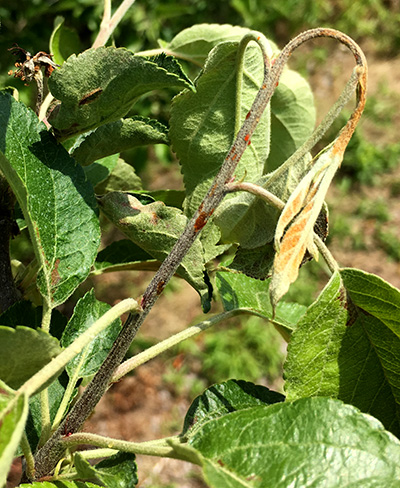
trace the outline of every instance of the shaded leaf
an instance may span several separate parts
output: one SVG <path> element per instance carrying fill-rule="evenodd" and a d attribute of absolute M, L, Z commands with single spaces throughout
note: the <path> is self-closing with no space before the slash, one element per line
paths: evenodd
<path fill-rule="evenodd" d="M 382 320 L 363 311 L 353 299 L 353 291 L 347 297 L 347 291 L 341 280 L 341 274 L 336 273 L 315 302 L 309 308 L 304 316 L 299 322 L 289 344 L 287 360 L 284 367 L 286 380 L 285 389 L 289 399 L 313 396 L 326 396 L 335 397 L 352 404 L 379 419 L 387 429 L 398 435 L 400 434 L 399 410 L 400 402 L 400 339 Z M 370 274 L 370 279 L 362 271 L 350 270 L 348 276 L 360 276 L 360 287 L 354 286 L 355 298 L 358 292 L 362 295 L 362 283 L 380 281 L 381 289 L 392 287 Z M 397 296 L 396 300 L 400 304 L 400 293 L 396 290 Z M 371 304 L 376 299 L 371 298 Z"/>
<path fill-rule="evenodd" d="M 100 485 L 89 482 L 73 481 L 64 480 L 62 481 L 48 482 L 48 481 L 28 483 L 29 484 L 23 484 L 19 485 L 19 488 L 97 488 L 102 485 Z"/>
<path fill-rule="evenodd" d="M 112 346 L 121 329 L 121 320 L 117 319 L 99 334 L 76 356 L 65 366 L 69 376 L 77 378 L 84 378 L 92 375 L 97 372 Z M 66 348 L 73 343 L 75 339 L 83 333 L 109 310 L 111 306 L 103 302 L 99 301 L 95 298 L 94 289 L 85 294 L 85 296 L 78 301 L 75 307 L 74 312 L 64 331 L 61 341 L 62 346 Z"/>
<path fill-rule="evenodd" d="M 214 385 L 209 388 L 201 395 L 196 398 L 191 405 L 186 415 L 183 429 L 181 436 L 193 436 L 197 430 L 201 429 L 204 424 L 211 420 L 220 418 L 232 412 L 245 409 L 251 407 L 271 404 L 284 401 L 285 397 L 279 393 L 272 391 L 265 387 L 241 380 L 229 380 L 223 383 Z"/>
<path fill-rule="evenodd" d="M 129 118 L 120 120 L 103 125 L 92 131 L 79 137 L 70 151 L 71 154 L 78 163 L 84 166 L 91 164 L 92 162 L 110 155 L 124 151 L 139 146 L 154 144 L 168 144 L 167 127 L 155 120 L 144 117 L 136 116 Z"/>
<path fill-rule="evenodd" d="M 2 359 L 0 363 L 0 378 L 12 388 L 17 389 L 62 351 L 56 339 L 40 329 L 36 330 L 27 327 L 19 326 L 15 328 L 0 326 L 0 356 Z"/>
<path fill-rule="evenodd" d="M 84 170 L 87 178 L 90 182 L 94 188 L 109 178 L 110 175 L 115 168 L 119 160 L 119 154 L 115 154 L 101 159 L 94 162 L 88 166 L 84 166 Z"/>
<path fill-rule="evenodd" d="M 139 199 L 127 193 L 111 192 L 99 198 L 99 204 L 105 214 L 126 236 L 152 256 L 160 261 L 165 259 L 185 228 L 188 220 L 179 209 L 167 206 L 162 202 L 154 202 L 143 205 Z M 203 309 L 209 311 L 211 298 L 209 286 L 206 279 L 202 245 L 200 241 L 196 240 L 183 259 L 176 273 L 184 278 L 190 285 L 194 287 L 201 297 Z M 144 195 L 136 195 L 143 198 Z"/>
<path fill-rule="evenodd" d="M 101 47 L 96 49 L 90 49 L 77 56 L 73 55 L 65 62 L 61 68 L 55 71 L 49 79 L 49 88 L 53 96 L 62 102 L 52 112 L 48 118 L 60 138 L 65 138 L 94 129 L 100 125 L 115 121 L 126 115 L 137 98 L 142 95 L 156 89 L 161 89 L 169 87 L 185 88 L 192 88 L 192 84 L 180 68 L 179 64 L 170 57 L 161 56 L 150 59 L 135 55 L 126 49 L 110 47 Z"/>
<path fill-rule="evenodd" d="M 399 478 L 400 444 L 396 438 L 386 431 L 376 419 L 361 413 L 355 408 L 335 400 L 324 398 L 308 398 L 292 402 L 249 408 L 228 414 L 221 418 L 205 422 L 188 441 L 189 447 L 194 448 L 203 456 L 203 469 L 207 483 L 212 487 L 254 487 L 269 486 L 279 488 L 299 487 L 307 485 L 315 487 L 334 488 L 341 486 L 379 487 L 390 486 L 400 486 Z"/>
<path fill-rule="evenodd" d="M 114 191 L 140 191 L 142 188 L 142 182 L 140 178 L 136 173 L 134 168 L 119 157 L 116 165 L 105 180 L 96 185 L 95 190 L 97 194 L 103 194 Z M 92 163 L 88 168 L 92 166 L 97 163 Z"/>
<path fill-rule="evenodd" d="M 131 240 L 124 239 L 112 243 L 100 252 L 94 265 L 95 271 L 93 274 L 99 274 L 98 272 L 110 271 L 131 270 L 137 269 L 144 270 L 157 270 L 160 264 L 160 262 L 155 259 L 148 253 L 131 241 Z"/>
<path fill-rule="evenodd" d="M 66 300 L 81 282 L 85 280 L 96 257 L 100 239 L 100 232 L 96 203 L 91 185 L 87 181 L 83 171 L 38 120 L 34 113 L 8 95 L 0 92 L 0 168 L 6 177 L 16 196 L 25 218 L 37 259 L 41 267 L 37 281 L 40 292 L 51 308 L 58 306 Z"/>
<path fill-rule="evenodd" d="M 131 488 L 137 485 L 138 481 L 137 474 L 137 468 L 134 454 L 128 453 L 120 452 L 104 460 L 93 466 L 77 452 L 74 456 L 74 463 L 78 473 L 82 478 L 93 479 L 108 488 Z"/>
<path fill-rule="evenodd" d="M 1 402 L 0 419 L 0 486 L 6 486 L 7 475 L 11 466 L 13 459 L 23 433 L 26 420 L 28 413 L 28 397 L 24 394 L 17 397 L 11 397 L 8 403 L 4 402 Z"/>

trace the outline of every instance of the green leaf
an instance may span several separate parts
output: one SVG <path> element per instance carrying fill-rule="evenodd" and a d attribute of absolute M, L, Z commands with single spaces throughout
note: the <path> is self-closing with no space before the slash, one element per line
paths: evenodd
<path fill-rule="evenodd" d="M 380 422 L 339 401 L 325 398 L 308 398 L 293 402 L 254 407 L 231 413 L 220 418 L 206 422 L 189 440 L 188 444 L 203 456 L 203 468 L 206 480 L 210 487 L 263 487 L 286 488 L 305 485 L 324 488 L 336 488 L 340 486 L 379 487 L 399 487 L 400 442 L 384 429 Z"/>
<path fill-rule="evenodd" d="M 136 173 L 134 168 L 119 157 L 116 165 L 105 180 L 96 185 L 95 190 L 97 194 L 103 194 L 114 191 L 140 191 L 142 188 L 142 182 L 140 178 Z M 98 162 L 92 164 L 86 168 L 90 168 Z"/>
<path fill-rule="evenodd" d="M 115 121 L 126 115 L 138 97 L 153 90 L 171 87 L 192 89 L 192 85 L 175 60 L 167 56 L 147 59 L 122 48 L 106 47 L 101 47 L 96 49 L 90 49 L 77 56 L 73 55 L 65 62 L 61 68 L 54 71 L 49 79 L 49 88 L 53 96 L 62 102 L 49 116 L 49 121 L 53 126 L 61 139 L 94 129 L 100 125 Z"/>
<path fill-rule="evenodd" d="M 92 274 L 99 274 L 106 271 L 136 270 L 157 270 L 160 264 L 160 262 L 155 259 L 149 254 L 130 240 L 125 239 L 114 242 L 101 251 L 98 256 L 94 266 L 95 270 Z"/>
<path fill-rule="evenodd" d="M 95 480 L 108 488 L 131 488 L 137 485 L 138 481 L 137 474 L 137 468 L 134 454 L 128 453 L 120 452 L 104 460 L 93 466 L 77 452 L 74 456 L 75 467 L 81 478 L 90 478 Z"/>
<path fill-rule="evenodd" d="M 269 299 L 269 286 L 270 280 L 261 281 L 244 275 L 232 272 L 217 272 L 216 277 L 216 283 L 225 311 L 229 311 L 237 309 L 249 312 L 271 321 L 287 341 L 305 311 L 306 307 L 296 303 L 283 302 L 278 304 L 274 318 L 271 305 Z"/>
<path fill-rule="evenodd" d="M 76 30 L 69 28 L 64 25 L 64 18 L 61 18 L 61 20 L 55 28 L 50 38 L 50 51 L 53 55 L 53 59 L 57 64 L 62 65 L 67 58 L 72 54 L 81 52 L 81 45 L 79 37 Z"/>
<path fill-rule="evenodd" d="M 168 144 L 167 127 L 155 120 L 144 117 L 137 116 L 126 119 L 123 119 L 103 125 L 87 134 L 80 136 L 70 151 L 71 154 L 78 163 L 84 166 L 88 165 L 101 158 L 139 146 L 154 144 Z"/>
<path fill-rule="evenodd" d="M 119 160 L 119 154 L 113 154 L 115 155 L 108 156 L 92 163 L 90 165 L 83 168 L 85 172 L 87 178 L 90 182 L 94 188 L 98 185 L 107 180 L 110 176 L 112 172 L 116 167 Z"/>
<path fill-rule="evenodd" d="M 25 394 L 20 396 L 11 398 L 8 403 L 2 402 L 0 414 L 0 486 L 6 486 L 7 475 L 11 466 L 13 459 L 23 433 L 26 420 L 28 413 L 28 398 Z"/>
<path fill-rule="evenodd" d="M 250 32 L 250 29 L 226 24 L 222 25 L 218 24 L 197 24 L 183 30 L 164 46 L 169 52 L 173 52 L 176 57 L 188 60 L 198 65 L 203 66 L 209 53 L 213 47 L 222 42 L 231 41 L 240 41 L 244 36 Z"/>
<path fill-rule="evenodd" d="M 400 291 L 379 277 L 375 275 L 356 269 L 348 268 L 344 268 L 340 272 L 344 284 L 354 304 L 365 311 L 378 319 L 397 336 L 400 337 Z"/>
<path fill-rule="evenodd" d="M 206 423 L 211 420 L 220 418 L 232 412 L 245 409 L 251 407 L 271 404 L 284 401 L 285 397 L 279 393 L 272 391 L 265 387 L 241 380 L 229 380 L 223 383 L 214 385 L 209 388 L 201 395 L 196 398 L 191 405 L 186 415 L 183 429 L 181 436 L 185 437 L 189 435 L 191 437 Z"/>
<path fill-rule="evenodd" d="M 186 90 L 174 98 L 171 110 L 170 129 L 170 137 L 173 149 L 180 160 L 187 195 L 186 214 L 191 216 L 199 205 L 224 160 L 235 135 L 235 118 L 237 93 L 236 82 L 238 42 L 225 42 L 217 46 L 211 51 L 203 70 L 196 81 L 196 93 Z M 252 142 L 240 160 L 236 173 L 239 178 L 246 174 L 249 181 L 255 181 L 262 175 L 269 149 L 270 119 L 268 108 L 264 113 L 252 137 Z M 251 44 L 246 48 L 240 111 L 242 121 L 248 112 L 263 79 L 263 63 L 261 51 L 256 45 Z M 229 201 L 238 197 L 230 196 Z M 221 216 L 221 225 L 224 220 Z"/>
<path fill-rule="evenodd" d="M 18 326 L 22 326 L 29 327 L 33 329 L 41 328 L 43 307 L 36 307 L 30 302 L 22 300 L 15 303 L 0 315 L 0 325 L 16 328 Z M 57 310 L 53 310 L 51 318 L 50 329 L 50 335 L 60 340 L 63 331 L 68 321 L 67 317 Z"/>
<path fill-rule="evenodd" d="M 37 281 L 39 289 L 49 307 L 54 308 L 66 300 L 81 282 L 85 280 L 96 257 L 100 239 L 100 231 L 96 203 L 91 185 L 87 181 L 83 171 L 38 120 L 34 113 L 8 95 L 0 92 L 0 168 L 6 177 L 23 211 L 37 259 L 41 267 Z"/>
<path fill-rule="evenodd" d="M 179 209 L 167 206 L 162 202 L 154 202 L 143 205 L 139 199 L 127 193 L 111 192 L 99 198 L 99 205 L 107 217 L 131 240 L 156 259 L 163 261 L 167 256 L 185 228 L 188 220 Z M 206 279 L 202 245 L 200 241 L 196 240 L 184 258 L 176 273 L 186 280 L 200 294 L 204 311 L 209 311 L 211 299 L 209 285 L 205 280 Z"/>
<path fill-rule="evenodd" d="M 33 452 L 36 450 L 42 430 L 42 426 L 41 403 L 40 394 L 37 394 L 29 399 L 29 413 L 26 425 L 26 431 L 29 443 Z M 56 414 L 63 398 L 68 380 L 67 374 L 64 371 L 57 379 L 50 384 L 48 388 L 49 407 L 50 419 L 52 423 L 55 418 Z M 71 402 L 77 394 L 78 390 L 76 389 L 71 399 Z"/>
<path fill-rule="evenodd" d="M 289 399 L 313 396 L 326 396 L 335 397 L 353 405 L 379 419 L 387 429 L 398 435 L 400 434 L 399 410 L 400 400 L 400 339 L 382 320 L 361 309 L 357 302 L 353 300 L 353 292 L 348 292 L 342 283 L 341 274 L 335 273 L 326 287 L 298 324 L 291 338 L 285 365 L 286 392 Z M 344 274 L 354 279 L 358 274 L 360 278 L 360 287 L 353 281 L 356 298 L 358 291 L 362 296 L 363 280 L 371 283 L 380 281 L 381 289 L 391 290 L 393 297 L 397 292 L 397 302 L 399 303 L 399 291 L 393 289 L 382 280 L 357 270 L 346 270 Z M 379 297 L 379 287 L 376 293 Z M 372 298 L 374 292 L 370 290 Z"/>
<path fill-rule="evenodd" d="M 0 378 L 12 388 L 17 389 L 61 352 L 60 346 L 56 339 L 40 329 L 36 330 L 27 327 L 19 326 L 15 328 L 0 326 L 0 356 L 2 359 L 0 363 Z"/>
<path fill-rule="evenodd" d="M 95 484 L 90 482 L 72 481 L 62 480 L 64 481 L 47 482 L 49 481 L 39 482 L 35 482 L 26 484 L 22 484 L 17 488 L 97 488 L 102 485 Z"/>
<path fill-rule="evenodd" d="M 118 319 L 113 322 L 105 329 L 76 356 L 70 361 L 66 367 L 69 377 L 84 378 L 92 375 L 97 372 L 112 346 L 121 329 L 121 321 Z M 94 289 L 85 294 L 85 296 L 78 301 L 75 307 L 74 312 L 64 331 L 61 341 L 62 347 L 68 347 L 78 337 L 109 310 L 111 306 L 96 299 L 94 293 Z"/>
<path fill-rule="evenodd" d="M 316 120 L 316 113 L 313 94 L 307 81 L 297 72 L 289 69 L 285 69 L 282 74 L 277 88 L 271 100 L 271 138 L 270 151 L 267 162 L 267 173 L 276 169 L 290 157 L 312 134 Z"/>

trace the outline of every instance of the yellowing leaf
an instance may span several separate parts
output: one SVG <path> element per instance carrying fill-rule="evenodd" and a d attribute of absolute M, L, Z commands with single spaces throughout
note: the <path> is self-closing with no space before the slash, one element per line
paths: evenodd
<path fill-rule="evenodd" d="M 270 290 L 271 301 L 274 307 L 282 296 L 288 291 L 290 284 L 296 280 L 302 260 L 307 249 L 316 259 L 318 255 L 313 240 L 314 226 L 323 205 L 326 194 L 333 177 L 343 158 L 343 151 L 337 148 L 337 144 L 333 144 L 317 158 L 311 170 L 301 181 L 286 203 L 278 222 L 275 235 L 275 246 L 277 250 L 274 262 Z"/>

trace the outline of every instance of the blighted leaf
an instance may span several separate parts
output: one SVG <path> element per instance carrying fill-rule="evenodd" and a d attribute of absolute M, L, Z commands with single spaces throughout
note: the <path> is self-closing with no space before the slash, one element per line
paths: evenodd
<path fill-rule="evenodd" d="M 62 65 L 67 58 L 72 54 L 76 54 L 81 51 L 80 40 L 76 30 L 69 28 L 64 25 L 64 19 L 62 19 L 55 28 L 52 33 L 50 40 L 50 51 L 56 64 Z"/>
<path fill-rule="evenodd" d="M 142 180 L 136 173 L 134 168 L 119 157 L 116 165 L 106 179 L 102 182 L 95 186 L 95 190 L 97 194 L 102 194 L 114 191 L 138 191 L 142 190 Z M 90 164 L 89 168 L 95 164 L 97 162 Z"/>
<path fill-rule="evenodd" d="M 157 270 L 160 264 L 161 263 L 140 247 L 130 240 L 122 239 L 111 244 L 105 248 L 100 252 L 94 265 L 95 270 L 92 274 L 99 274 L 108 271 L 133 270 Z"/>
<path fill-rule="evenodd" d="M 239 41 L 242 37 L 250 32 L 250 29 L 226 24 L 197 24 L 181 31 L 171 41 L 165 45 L 165 48 L 179 58 L 186 59 L 202 67 L 211 49 L 221 42 L 232 41 Z"/>
<path fill-rule="evenodd" d="M 9 403 L 2 402 L 0 413 L 0 486 L 6 486 L 7 476 L 24 430 L 26 420 L 28 413 L 28 398 L 24 393 L 16 397 L 10 396 Z"/>
<path fill-rule="evenodd" d="M 389 293 L 390 285 L 372 275 L 367 276 L 359 270 L 347 270 L 349 276 L 360 277 L 359 286 L 356 280 L 352 281 L 352 292 L 347 291 L 341 277 L 341 273 L 335 273 L 326 287 L 297 325 L 288 347 L 287 360 L 284 367 L 286 380 L 285 389 L 289 399 L 314 396 L 324 396 L 335 397 L 353 405 L 379 419 L 385 427 L 396 435 L 400 435 L 400 418 L 398 413 L 400 405 L 400 339 L 378 314 L 374 316 L 361 309 L 353 298 L 359 296 L 364 300 L 365 283 L 380 282 L 376 289 L 376 297 L 385 287 Z M 400 294 L 398 290 L 392 289 L 392 303 L 400 303 Z M 372 309 L 379 310 L 376 306 L 377 300 L 371 286 L 370 291 Z M 392 312 L 393 321 L 399 320 L 399 312 Z M 385 305 L 382 299 L 382 311 Z"/>
<path fill-rule="evenodd" d="M 138 481 L 137 472 L 137 468 L 134 454 L 128 453 L 120 452 L 104 460 L 93 466 L 77 452 L 74 457 L 74 464 L 80 477 L 95 480 L 108 488 L 132 488 L 137 485 Z"/>
<path fill-rule="evenodd" d="M 272 278 L 270 288 L 271 301 L 274 307 L 298 276 L 298 271 L 307 249 L 314 258 L 319 256 L 313 241 L 314 226 L 324 204 L 324 200 L 331 181 L 343 158 L 343 153 L 337 150 L 336 144 L 332 144 L 329 148 L 323 151 L 315 161 L 311 169 L 301 181 L 289 198 L 279 218 L 275 235 L 275 247 L 277 251 L 274 261 Z"/>
<path fill-rule="evenodd" d="M 170 252 L 173 246 L 187 225 L 188 220 L 179 209 L 167 206 L 162 202 L 155 202 L 143 205 L 138 198 L 127 193 L 111 192 L 99 198 L 100 207 L 105 214 L 126 236 L 152 256 L 160 261 L 164 260 Z M 196 240 L 184 258 L 177 271 L 178 275 L 184 278 L 200 294 L 204 311 L 209 310 L 211 297 L 209 286 L 205 280 L 206 274 L 203 255 L 203 249 L 200 241 Z"/>
<path fill-rule="evenodd" d="M 261 51 L 256 45 L 250 44 L 246 50 L 241 94 L 237 94 L 237 58 L 238 42 L 226 42 L 218 45 L 211 51 L 203 70 L 196 81 L 196 93 L 186 90 L 175 97 L 172 106 L 170 124 L 170 137 L 173 149 L 180 160 L 187 196 L 185 211 L 187 215 L 192 215 L 198 207 L 209 188 L 212 180 L 220 168 L 231 145 L 235 135 L 236 100 L 240 99 L 241 121 L 244 119 L 250 108 L 263 78 L 263 63 Z M 238 177 L 244 176 L 251 181 L 257 180 L 263 173 L 265 163 L 269 150 L 269 109 L 266 109 L 252 137 L 250 145 L 241 159 L 236 171 Z"/>
<path fill-rule="evenodd" d="M 400 442 L 383 428 L 382 424 L 372 417 L 360 413 L 356 408 L 328 398 L 308 398 L 292 402 L 277 403 L 269 406 L 261 406 L 244 409 L 204 423 L 188 441 L 189 447 L 197 450 L 202 457 L 203 471 L 208 485 L 213 488 L 230 487 L 266 487 L 283 488 L 309 486 L 325 488 L 336 488 L 340 486 L 356 486 L 370 488 L 389 486 L 399 487 Z"/>
<path fill-rule="evenodd" d="M 216 276 L 216 283 L 225 311 L 229 311 L 237 309 L 258 315 L 268 320 L 271 320 L 277 329 L 283 336 L 285 340 L 289 340 L 290 334 L 295 328 L 297 323 L 305 312 L 306 307 L 296 303 L 282 302 L 278 304 L 274 319 L 272 309 L 269 299 L 269 286 L 270 280 L 261 281 L 244 275 L 232 272 L 225 272 L 219 271 Z"/>
<path fill-rule="evenodd" d="M 265 387 L 241 380 L 230 380 L 223 383 L 214 385 L 209 388 L 201 395 L 196 398 L 191 405 L 186 415 L 183 429 L 181 436 L 185 437 L 189 435 L 192 436 L 207 422 L 214 419 L 220 418 L 229 413 L 255 406 L 266 405 L 284 401 L 284 396 Z"/>
<path fill-rule="evenodd" d="M 14 328 L 0 326 L 0 378 L 12 388 L 17 389 L 61 352 L 59 344 L 56 339 L 40 329 L 36 330 L 26 327 L 21 326 Z"/>
<path fill-rule="evenodd" d="M 61 102 L 50 114 L 49 121 L 55 129 L 60 138 L 65 138 L 94 129 L 100 125 L 115 121 L 124 116 L 138 97 L 153 90 L 171 87 L 182 88 L 192 88 L 192 84 L 172 57 L 164 56 L 155 57 L 150 59 L 135 55 L 126 49 L 110 47 L 101 47 L 96 49 L 90 49 L 77 56 L 73 55 L 65 62 L 61 68 L 53 72 L 49 80 L 49 88 L 53 96 Z"/>
<path fill-rule="evenodd" d="M 0 169 L 6 177 L 16 197 L 23 212 L 40 269 L 37 282 L 40 292 L 51 308 L 58 306 L 67 299 L 81 282 L 85 280 L 96 257 L 100 239 L 100 231 L 97 213 L 97 207 L 92 187 L 86 179 L 84 172 L 38 120 L 33 112 L 7 94 L 0 93 Z"/>
<path fill-rule="evenodd" d="M 92 375 L 97 372 L 112 346 L 121 329 L 121 320 L 117 319 L 99 334 L 76 356 L 70 361 L 66 367 L 69 377 L 84 378 Z M 85 294 L 85 296 L 78 301 L 75 307 L 74 312 L 64 331 L 61 341 L 62 346 L 66 348 L 73 343 L 75 339 L 83 333 L 109 310 L 111 306 L 96 299 L 93 289 Z"/>
<path fill-rule="evenodd" d="M 71 154 L 78 163 L 84 166 L 88 165 L 95 161 L 104 157 L 130 149 L 134 147 L 153 144 L 168 144 L 167 127 L 155 120 L 144 117 L 137 116 L 132 118 L 123 119 L 103 125 L 87 134 L 80 136 L 70 151 Z"/>

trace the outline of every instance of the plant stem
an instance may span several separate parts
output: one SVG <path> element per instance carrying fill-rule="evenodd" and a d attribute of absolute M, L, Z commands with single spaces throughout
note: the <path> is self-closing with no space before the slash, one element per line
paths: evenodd
<path fill-rule="evenodd" d="M 34 459 L 28 439 L 25 430 L 24 432 L 21 439 L 20 445 L 25 459 L 26 465 L 26 471 L 28 475 L 28 477 L 33 478 L 34 476 L 35 470 L 35 466 Z"/>
<path fill-rule="evenodd" d="M 179 437 L 178 436 L 152 441 L 138 443 L 126 441 L 88 433 L 79 433 L 66 437 L 64 437 L 62 441 L 65 447 L 71 447 L 82 444 L 86 444 L 130 453 L 169 458 L 184 460 L 189 460 L 188 458 L 181 454 L 178 454 L 171 445 L 171 443 L 179 441 Z M 193 462 L 191 457 L 190 461 Z"/>
<path fill-rule="evenodd" d="M 48 388 L 46 388 L 40 392 L 40 398 L 41 420 L 41 433 L 40 438 L 38 444 L 39 447 L 43 446 L 50 436 L 51 430 L 51 421 L 50 414 L 49 397 Z"/>
<path fill-rule="evenodd" d="M 111 18 L 109 17 L 110 13 L 108 6 L 108 2 L 106 1 L 107 8 L 104 9 L 103 19 L 101 23 L 100 30 L 92 46 L 94 48 L 96 48 L 105 45 L 112 33 L 124 16 L 129 8 L 130 8 L 136 0 L 124 0 L 120 5 L 114 14 Z"/>
<path fill-rule="evenodd" d="M 119 381 L 121 378 L 141 365 L 156 357 L 167 350 L 180 343 L 198 334 L 223 320 L 228 319 L 243 313 L 243 312 L 236 310 L 222 313 L 203 321 L 200 323 L 190 327 L 158 343 L 121 364 L 116 370 L 111 380 L 112 383 Z"/>

